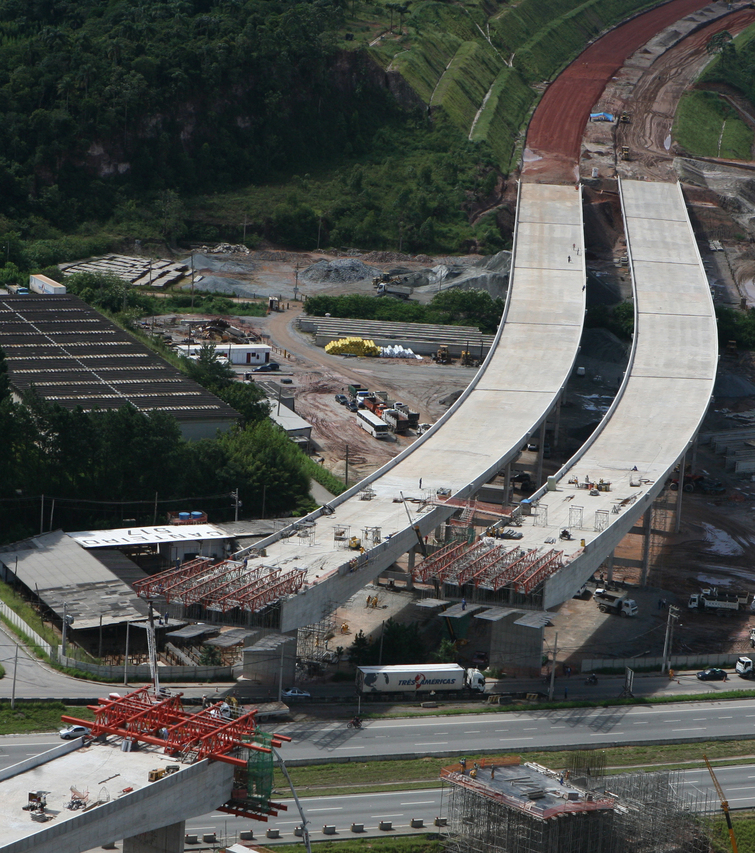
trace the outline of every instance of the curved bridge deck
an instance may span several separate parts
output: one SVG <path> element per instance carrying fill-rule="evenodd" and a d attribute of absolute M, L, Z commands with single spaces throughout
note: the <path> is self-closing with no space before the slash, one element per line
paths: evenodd
<path fill-rule="evenodd" d="M 617 398 L 598 429 L 573 459 L 560 471 L 557 491 L 540 490 L 534 497 L 547 512 L 547 527 L 535 527 L 532 520 L 525 522 L 525 543 L 536 543 L 558 535 L 561 529 L 569 527 L 576 541 L 559 543 L 567 558 L 567 566 L 547 580 L 544 607 L 555 606 L 572 595 L 610 553 L 661 490 L 667 478 L 695 436 L 707 411 L 713 390 L 718 358 L 716 321 L 708 284 L 679 184 L 624 181 L 620 184 L 635 298 L 635 338 L 628 373 Z M 575 479 L 584 484 L 585 478 L 592 482 L 611 481 L 611 491 L 595 495 L 568 482 Z M 582 524 L 575 523 L 582 507 Z"/>
<path fill-rule="evenodd" d="M 281 629 L 285 631 L 320 620 L 324 611 L 347 599 L 417 543 L 404 504 L 394 502 L 402 493 L 407 497 L 420 497 L 441 488 L 460 498 L 471 495 L 517 454 L 522 444 L 542 422 L 555 403 L 573 367 L 581 337 L 585 306 L 585 281 L 581 194 L 574 186 L 522 184 L 520 190 L 511 280 L 503 321 L 490 354 L 461 398 L 430 431 L 395 459 L 333 502 L 334 515 L 311 514 L 307 519 L 318 522 L 313 535 L 274 536 L 258 544 L 267 551 L 266 564 L 308 569 L 306 588 L 282 603 Z M 366 544 L 367 553 L 358 558 L 358 566 L 349 565 L 356 555 L 334 541 L 334 527 L 362 538 L 363 528 L 380 528 L 380 544 Z M 424 536 L 453 513 L 456 508 L 440 506 L 413 520 Z M 360 491 L 369 485 L 375 495 L 369 500 L 361 500 Z"/>

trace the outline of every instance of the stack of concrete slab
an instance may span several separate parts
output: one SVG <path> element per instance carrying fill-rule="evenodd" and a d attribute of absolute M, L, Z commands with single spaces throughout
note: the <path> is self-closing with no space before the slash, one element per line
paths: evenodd
<path fill-rule="evenodd" d="M 492 345 L 495 336 L 482 334 L 476 327 L 394 322 L 332 318 L 324 318 L 303 316 L 299 321 L 299 329 L 314 334 L 317 346 L 324 347 L 331 341 L 352 336 L 371 339 L 380 347 L 387 347 L 399 343 L 422 355 L 429 355 L 437 351 L 440 345 L 448 345 L 450 356 L 459 357 L 462 350 L 469 350 L 475 358 L 483 359 Z"/>
<path fill-rule="evenodd" d="M 115 276 L 135 286 L 163 287 L 181 280 L 187 275 L 189 269 L 186 265 L 162 259 L 155 259 L 140 257 L 134 257 L 111 254 L 106 256 L 60 266 L 65 276 L 81 273 L 91 273 Z"/>

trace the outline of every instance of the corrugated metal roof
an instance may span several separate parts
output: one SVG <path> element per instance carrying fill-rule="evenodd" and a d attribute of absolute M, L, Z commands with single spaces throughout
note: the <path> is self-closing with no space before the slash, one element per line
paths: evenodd
<path fill-rule="evenodd" d="M 515 621 L 514 624 L 533 628 L 542 628 L 550 624 L 552 621 L 553 615 L 545 611 L 534 611 L 529 613 L 528 613 Z"/>
<path fill-rule="evenodd" d="M 98 626 L 102 615 L 102 625 L 114 624 L 144 617 L 147 605 L 139 599 L 132 590 L 101 562 L 62 531 L 55 531 L 0 548 L 0 560 L 27 588 L 36 592 L 45 605 L 62 618 L 64 609 L 75 619 L 74 630 Z"/>
<path fill-rule="evenodd" d="M 180 421 L 235 421 L 239 415 L 230 406 L 180 372 L 74 295 L 68 294 L 54 297 L 12 296 L 0 298 L 0 344 L 6 354 L 11 384 L 21 394 L 34 384 L 39 395 L 66 408 L 111 409 L 130 403 L 143 412 L 168 411 Z"/>

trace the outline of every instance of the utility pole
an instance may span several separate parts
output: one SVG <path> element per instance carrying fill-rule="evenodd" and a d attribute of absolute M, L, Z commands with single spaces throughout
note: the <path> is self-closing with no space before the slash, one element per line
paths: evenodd
<path fill-rule="evenodd" d="M 191 257 L 191 306 L 192 312 L 194 305 L 194 297 L 195 275 L 194 252 L 192 248 Z"/>
<path fill-rule="evenodd" d="M 383 649 L 384 630 L 385 626 L 384 620 L 382 623 L 380 639 L 379 653 L 379 657 L 378 666 L 382 665 Z"/>
<path fill-rule="evenodd" d="M 263 484 L 262 507 L 261 516 L 263 520 L 265 517 L 266 491 L 266 484 Z"/>
<path fill-rule="evenodd" d="M 12 687 L 11 706 L 11 710 L 15 710 L 15 702 L 16 682 L 17 672 L 18 650 L 18 643 L 16 643 L 15 648 L 14 665 Z"/>
<path fill-rule="evenodd" d="M 40 535 L 42 535 L 44 531 L 44 511 L 45 497 L 43 493 L 41 496 L 40 527 Z"/>
<path fill-rule="evenodd" d="M 103 640 L 102 629 L 102 613 L 99 616 L 99 637 L 98 654 L 98 658 L 101 659 L 102 657 L 102 644 Z"/>
<path fill-rule="evenodd" d="M 126 634 L 125 652 L 124 661 L 124 674 L 123 683 L 126 687 L 128 683 L 128 666 L 129 644 L 129 639 L 130 621 L 127 621 Z"/>
<path fill-rule="evenodd" d="M 349 445 L 347 444 L 345 448 L 345 485 L 348 489 L 349 469 Z"/>
<path fill-rule="evenodd" d="M 549 701 L 553 701 L 556 664 L 558 650 L 558 632 L 555 632 L 554 640 L 553 655 L 550 677 L 549 691 L 548 696 Z"/>
<path fill-rule="evenodd" d="M 156 525 L 157 514 L 158 504 L 158 493 L 156 490 L 155 494 L 154 505 L 153 521 L 153 525 Z"/>
<path fill-rule="evenodd" d="M 668 614 L 667 621 L 664 644 L 662 668 L 662 672 L 667 672 L 668 668 L 673 632 L 673 624 L 678 617 L 679 613 L 679 609 L 673 605 L 668 608 Z"/>
<path fill-rule="evenodd" d="M 240 501 L 239 503 L 239 491 L 238 486 L 231 494 L 235 501 L 235 522 L 238 522 Z"/>

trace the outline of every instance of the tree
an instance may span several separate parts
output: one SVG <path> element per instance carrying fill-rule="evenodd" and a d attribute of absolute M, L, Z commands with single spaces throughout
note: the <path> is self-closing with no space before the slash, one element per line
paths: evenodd
<path fill-rule="evenodd" d="M 726 46 L 733 41 L 732 35 L 727 31 L 721 31 L 711 37 L 706 44 L 706 51 L 710 54 L 719 53 L 723 52 Z"/>
<path fill-rule="evenodd" d="M 210 390 L 215 391 L 228 386 L 235 378 L 235 373 L 228 363 L 219 360 L 214 344 L 204 343 L 201 347 L 196 359 L 183 357 L 184 368 L 189 377 Z"/>
<path fill-rule="evenodd" d="M 452 663 L 456 662 L 458 654 L 457 648 L 455 642 L 448 638 L 443 638 L 437 650 L 432 655 L 433 659 L 440 663 Z"/>

